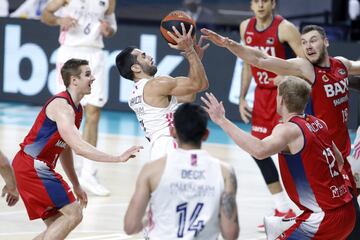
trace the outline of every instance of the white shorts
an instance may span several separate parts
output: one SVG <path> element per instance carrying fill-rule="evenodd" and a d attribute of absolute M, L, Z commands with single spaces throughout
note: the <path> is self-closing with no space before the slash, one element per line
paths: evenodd
<path fill-rule="evenodd" d="M 66 90 L 60 73 L 61 68 L 66 61 L 72 58 L 84 59 L 89 61 L 89 65 L 93 75 L 94 75 L 95 79 L 94 83 L 92 85 L 91 94 L 87 95 L 82 99 L 81 104 L 84 105 L 89 104 L 98 107 L 103 107 L 106 103 L 108 99 L 108 94 L 105 87 L 105 55 L 103 50 L 99 48 L 79 47 L 75 47 L 62 46 L 58 49 L 57 58 L 57 62 L 56 66 L 58 74 L 57 79 L 57 86 L 58 92 Z"/>
<path fill-rule="evenodd" d="M 170 136 L 161 136 L 151 143 L 150 156 L 150 161 L 156 160 L 166 155 L 171 151 L 175 150 L 177 148 L 177 144 L 175 140 Z"/>

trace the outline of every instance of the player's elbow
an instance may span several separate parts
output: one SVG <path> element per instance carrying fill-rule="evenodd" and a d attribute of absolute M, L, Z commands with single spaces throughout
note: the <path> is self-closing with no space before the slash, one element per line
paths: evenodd
<path fill-rule="evenodd" d="M 262 160 L 270 156 L 269 155 L 263 148 L 257 148 L 251 155 L 257 159 L 260 160 Z"/>
<path fill-rule="evenodd" d="M 124 230 L 127 235 L 132 235 L 137 233 L 142 230 L 142 228 L 138 226 L 140 225 L 134 221 L 129 221 L 125 216 L 124 226 Z"/>

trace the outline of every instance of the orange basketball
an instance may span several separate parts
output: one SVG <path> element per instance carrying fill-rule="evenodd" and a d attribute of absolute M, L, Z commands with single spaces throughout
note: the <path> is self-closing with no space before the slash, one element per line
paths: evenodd
<path fill-rule="evenodd" d="M 190 26 L 193 25 L 192 36 L 193 37 L 195 36 L 196 24 L 194 20 L 187 14 L 183 11 L 176 10 L 171 12 L 166 16 L 162 19 L 160 26 L 160 31 L 165 40 L 170 43 L 175 44 L 177 43 L 167 34 L 167 31 L 173 33 L 172 26 L 174 26 L 181 34 L 182 32 L 181 23 L 184 23 L 185 28 L 187 33 L 190 29 Z"/>

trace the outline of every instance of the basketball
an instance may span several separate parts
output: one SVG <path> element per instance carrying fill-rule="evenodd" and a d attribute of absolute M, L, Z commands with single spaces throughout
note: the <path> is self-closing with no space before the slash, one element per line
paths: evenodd
<path fill-rule="evenodd" d="M 176 45 L 176 43 L 167 33 L 167 31 L 173 33 L 173 31 L 172 26 L 174 26 L 181 34 L 182 32 L 181 23 L 184 23 L 185 28 L 187 33 L 190 29 L 191 25 L 193 26 L 192 34 L 191 34 L 194 39 L 195 34 L 196 26 L 195 22 L 189 15 L 182 11 L 177 10 L 171 12 L 166 16 L 162 19 L 160 26 L 160 31 L 165 40 L 169 43 Z"/>

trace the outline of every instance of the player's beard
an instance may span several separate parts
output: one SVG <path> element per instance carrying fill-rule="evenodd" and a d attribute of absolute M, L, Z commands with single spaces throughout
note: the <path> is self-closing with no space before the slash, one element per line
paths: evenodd
<path fill-rule="evenodd" d="M 142 65 L 142 68 L 143 72 L 150 76 L 154 76 L 155 75 L 157 71 L 157 67 L 153 65 L 152 66 L 146 65 Z"/>
<path fill-rule="evenodd" d="M 321 65 L 321 63 L 323 63 L 325 59 L 325 56 L 326 48 L 324 45 L 323 47 L 318 58 L 316 60 L 312 61 L 312 64 L 317 65 Z"/>

